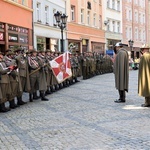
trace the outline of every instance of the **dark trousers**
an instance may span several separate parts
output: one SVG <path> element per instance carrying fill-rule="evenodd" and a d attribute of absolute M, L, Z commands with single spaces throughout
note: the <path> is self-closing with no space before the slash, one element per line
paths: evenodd
<path fill-rule="evenodd" d="M 120 98 L 119 96 L 119 100 L 120 99 L 125 101 L 126 96 L 125 91 L 126 90 L 118 90 Z"/>

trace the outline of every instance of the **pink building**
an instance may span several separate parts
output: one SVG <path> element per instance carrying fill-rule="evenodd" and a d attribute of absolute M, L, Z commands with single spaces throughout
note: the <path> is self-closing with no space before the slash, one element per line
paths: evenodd
<path fill-rule="evenodd" d="M 131 58 L 140 57 L 140 48 L 144 43 L 148 43 L 148 0 L 126 0 L 122 1 L 122 12 L 124 12 L 123 15 L 123 28 L 122 26 L 123 32 L 123 43 L 128 44 L 129 44 L 129 41 L 131 41 L 131 47 L 130 45 L 131 53 Z"/>

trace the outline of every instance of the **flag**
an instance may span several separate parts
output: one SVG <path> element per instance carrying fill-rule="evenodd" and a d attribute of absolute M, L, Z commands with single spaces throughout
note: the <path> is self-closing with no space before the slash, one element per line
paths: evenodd
<path fill-rule="evenodd" d="M 64 81 L 64 80 L 72 76 L 71 65 L 69 58 L 69 53 L 67 52 L 65 53 L 64 53 L 60 55 L 51 61 L 50 62 L 51 67 L 54 74 L 59 84 L 60 83 Z"/>

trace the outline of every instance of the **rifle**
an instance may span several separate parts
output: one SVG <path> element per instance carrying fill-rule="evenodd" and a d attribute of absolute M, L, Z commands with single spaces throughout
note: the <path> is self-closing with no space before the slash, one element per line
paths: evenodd
<path fill-rule="evenodd" d="M 29 74 L 29 76 L 35 73 L 40 70 L 40 69 L 45 67 L 46 66 L 48 65 L 46 64 L 42 67 L 40 67 L 35 70 Z"/>
<path fill-rule="evenodd" d="M 38 68 L 32 72 L 30 74 L 29 72 L 29 76 L 35 73 L 41 69 L 41 67 Z"/>

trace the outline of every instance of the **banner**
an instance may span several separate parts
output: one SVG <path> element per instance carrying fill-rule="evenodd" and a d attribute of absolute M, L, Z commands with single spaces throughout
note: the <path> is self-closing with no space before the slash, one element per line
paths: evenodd
<path fill-rule="evenodd" d="M 65 53 L 64 53 L 60 55 L 51 61 L 50 62 L 51 67 L 54 74 L 59 84 L 60 83 L 64 81 L 64 80 L 72 76 L 71 65 L 69 58 L 69 53 L 67 52 Z"/>

